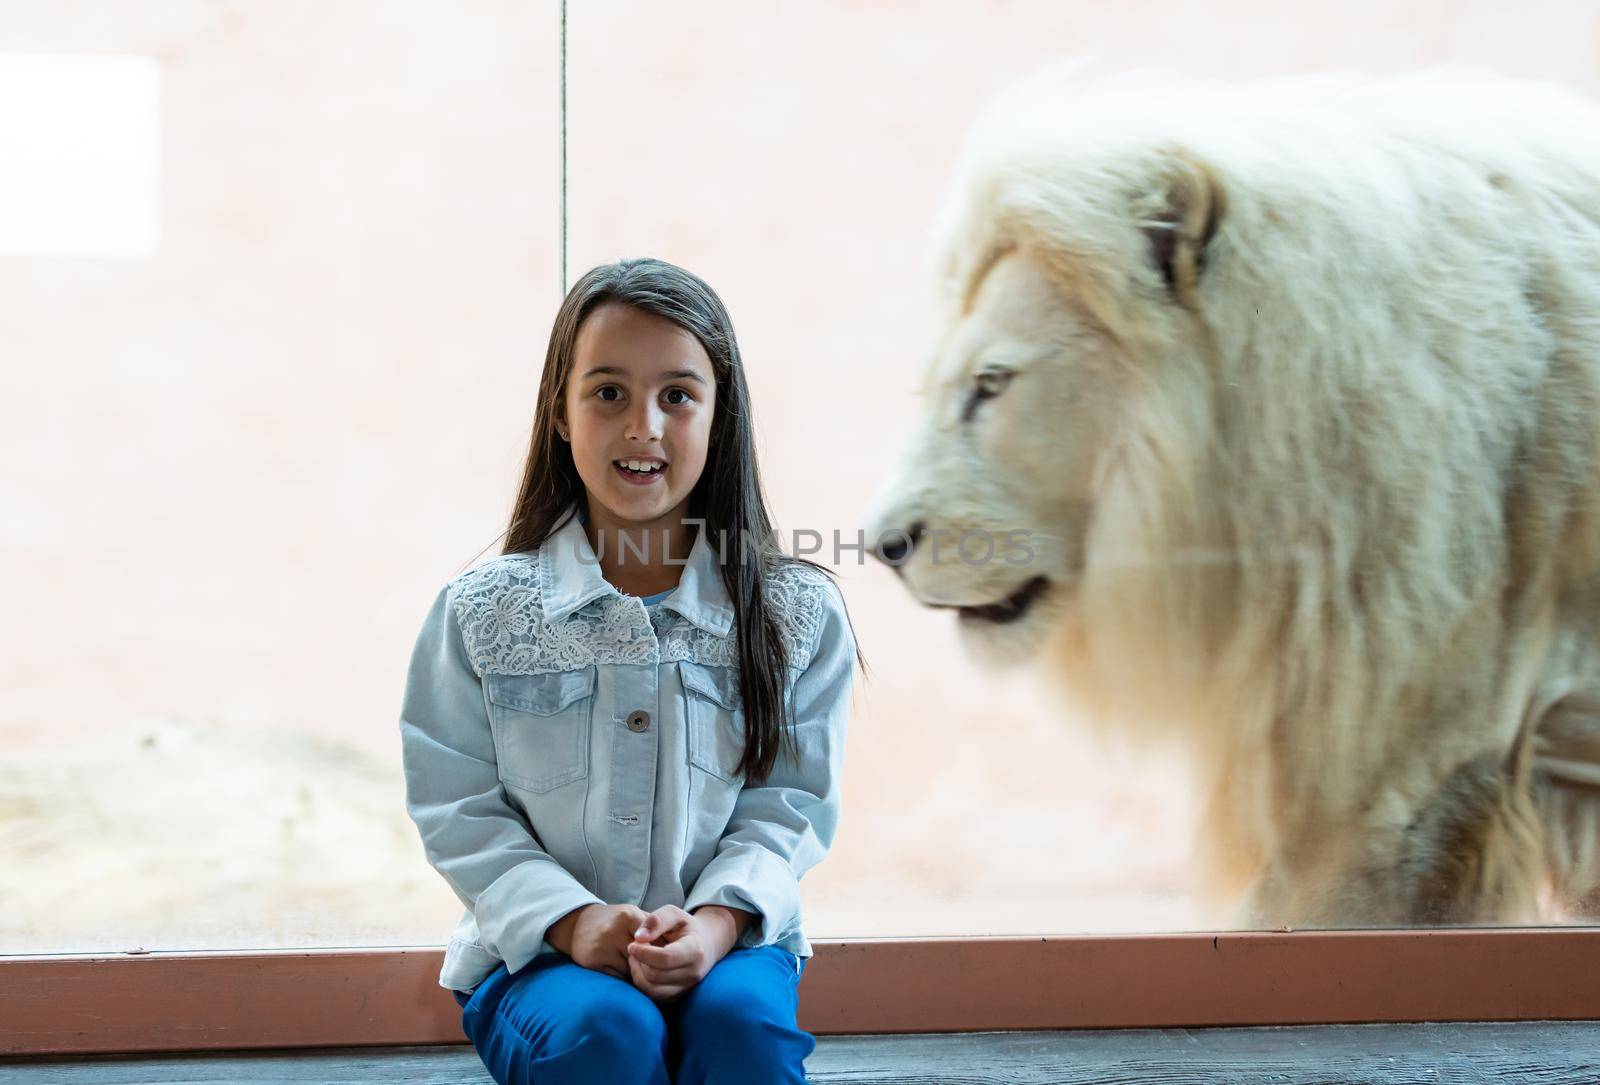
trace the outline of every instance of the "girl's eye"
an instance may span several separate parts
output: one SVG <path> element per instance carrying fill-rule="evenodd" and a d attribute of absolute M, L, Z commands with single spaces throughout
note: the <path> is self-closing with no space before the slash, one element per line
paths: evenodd
<path fill-rule="evenodd" d="M 605 385 L 595 390 L 595 394 L 606 402 L 615 402 L 622 392 L 617 386 Z M 664 395 L 670 396 L 674 394 L 680 395 L 685 398 L 669 401 L 670 405 L 679 406 L 692 402 L 692 397 L 690 397 L 686 390 L 679 388 L 671 388 Z M 616 397 L 606 396 L 607 391 L 617 393 Z"/>

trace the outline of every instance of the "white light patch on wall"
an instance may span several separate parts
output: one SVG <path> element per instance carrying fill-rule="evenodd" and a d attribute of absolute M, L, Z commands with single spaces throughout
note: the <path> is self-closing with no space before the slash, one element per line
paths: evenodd
<path fill-rule="evenodd" d="M 155 59 L 140 56 L 61 54 L 0 54 L 0 253 L 136 257 L 152 256 L 160 242 L 160 69 Z"/>

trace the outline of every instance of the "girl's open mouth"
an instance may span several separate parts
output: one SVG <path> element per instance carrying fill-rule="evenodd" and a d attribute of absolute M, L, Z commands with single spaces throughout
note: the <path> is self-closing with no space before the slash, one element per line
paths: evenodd
<path fill-rule="evenodd" d="M 665 471 L 667 465 L 658 461 L 620 461 L 612 461 L 614 470 L 626 481 L 633 485 L 646 486 L 655 483 Z M 644 470 L 637 470 L 625 464 L 631 463 L 647 468 Z"/>

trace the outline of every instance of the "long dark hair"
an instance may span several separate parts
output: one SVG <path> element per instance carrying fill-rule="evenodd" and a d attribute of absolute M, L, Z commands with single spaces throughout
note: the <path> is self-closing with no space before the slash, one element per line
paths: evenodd
<path fill-rule="evenodd" d="M 779 550 L 758 471 L 749 394 L 731 320 L 719 296 L 701 278 L 673 264 L 653 258 L 634 258 L 592 268 L 571 287 L 554 319 L 541 380 L 529 451 L 501 553 L 530 552 L 562 526 L 562 514 L 587 499 L 568 444 L 558 436 L 554 422 L 573 367 L 575 341 L 583 320 L 601 303 L 619 302 L 666 319 L 696 337 L 711 360 L 717 387 L 706 465 L 689 498 L 689 516 L 703 520 L 700 530 L 710 533 L 707 540 L 730 540 L 719 548 L 721 576 L 733 606 L 741 698 L 745 715 L 746 743 L 739 767 L 753 783 L 765 782 L 775 763 L 784 731 L 792 731 L 783 696 L 788 656 L 766 590 L 768 576 L 784 563 L 805 564 L 832 577 L 832 569 Z M 866 668 L 858 646 L 855 658 Z"/>

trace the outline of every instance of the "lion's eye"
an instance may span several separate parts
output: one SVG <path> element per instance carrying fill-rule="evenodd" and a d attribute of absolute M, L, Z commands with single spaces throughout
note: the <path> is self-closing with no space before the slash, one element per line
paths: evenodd
<path fill-rule="evenodd" d="M 978 403 L 984 400 L 995 398 L 1003 390 L 1014 374 L 1012 370 L 992 369 L 974 374 L 972 387 L 963 411 L 962 420 L 967 421 L 973 417 Z"/>
<path fill-rule="evenodd" d="M 990 370 L 976 374 L 974 381 L 974 395 L 980 399 L 992 398 L 998 395 L 1009 380 L 1012 374 L 1010 370 Z"/>

